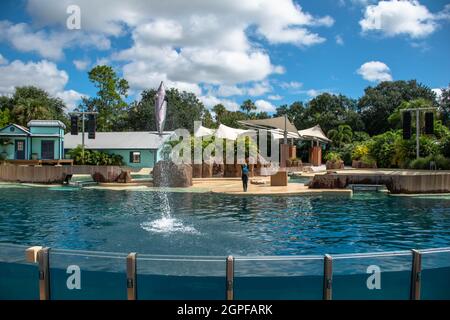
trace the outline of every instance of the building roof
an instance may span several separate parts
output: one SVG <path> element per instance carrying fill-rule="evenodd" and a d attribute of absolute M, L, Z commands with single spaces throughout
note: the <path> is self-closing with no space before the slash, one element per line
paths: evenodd
<path fill-rule="evenodd" d="M 29 127 L 59 127 L 64 129 L 66 128 L 65 124 L 58 120 L 32 120 L 27 123 L 28 128 Z"/>
<path fill-rule="evenodd" d="M 85 132 L 85 148 L 88 149 L 159 149 L 169 137 L 174 133 L 170 131 L 164 132 L 161 136 L 155 131 L 147 131 L 145 132 L 96 132 L 96 136 L 95 139 L 88 139 L 88 134 Z M 69 133 L 64 136 L 64 149 L 73 149 L 82 144 L 82 134 L 74 135 Z"/>

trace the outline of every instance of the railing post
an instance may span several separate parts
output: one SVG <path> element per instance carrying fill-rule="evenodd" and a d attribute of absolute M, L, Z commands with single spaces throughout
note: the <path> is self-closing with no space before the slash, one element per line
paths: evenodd
<path fill-rule="evenodd" d="M 49 260 L 49 252 L 50 248 L 46 247 L 41 249 L 37 253 L 37 258 L 39 269 L 39 292 L 40 300 L 50 300 L 50 283 Z"/>
<path fill-rule="evenodd" d="M 226 264 L 226 299 L 229 300 L 233 300 L 234 298 L 234 257 L 230 255 L 230 256 L 227 257 Z"/>
<path fill-rule="evenodd" d="M 412 252 L 412 263 L 411 284 L 410 299 L 413 300 L 420 300 L 421 282 L 421 253 L 417 250 L 413 249 Z"/>
<path fill-rule="evenodd" d="M 331 300 L 332 298 L 332 258 L 330 255 L 326 254 L 324 257 L 324 270 L 323 291 L 323 299 L 326 300 Z"/>
<path fill-rule="evenodd" d="M 34 263 L 38 263 L 38 253 L 42 248 L 42 246 L 32 246 L 34 247 L 30 247 L 25 250 L 25 258 L 27 262 Z"/>
<path fill-rule="evenodd" d="M 127 256 L 126 260 L 127 278 L 127 296 L 128 300 L 136 300 L 137 298 L 137 292 L 136 271 L 136 253 L 131 253 Z"/>

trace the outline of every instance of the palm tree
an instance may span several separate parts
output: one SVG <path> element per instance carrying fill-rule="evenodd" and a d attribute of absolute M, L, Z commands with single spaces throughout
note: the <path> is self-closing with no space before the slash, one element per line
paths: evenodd
<path fill-rule="evenodd" d="M 51 119 L 51 115 L 46 107 L 41 103 L 35 99 L 29 98 L 20 99 L 14 107 L 12 112 L 20 125 L 26 126 L 29 121 L 35 119 Z"/>
<path fill-rule="evenodd" d="M 339 125 L 337 129 L 332 129 L 328 131 L 328 136 L 333 142 L 335 144 L 340 148 L 343 144 L 347 143 L 351 143 L 353 135 L 352 128 L 348 125 Z"/>

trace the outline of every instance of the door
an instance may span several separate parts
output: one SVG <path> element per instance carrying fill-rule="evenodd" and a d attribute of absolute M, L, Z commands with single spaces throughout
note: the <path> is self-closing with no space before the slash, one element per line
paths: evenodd
<path fill-rule="evenodd" d="M 41 159 L 48 160 L 53 160 L 54 158 L 54 141 L 48 140 L 43 140 L 41 143 Z"/>
<path fill-rule="evenodd" d="M 15 159 L 20 160 L 24 160 L 25 158 L 25 140 L 15 140 Z"/>

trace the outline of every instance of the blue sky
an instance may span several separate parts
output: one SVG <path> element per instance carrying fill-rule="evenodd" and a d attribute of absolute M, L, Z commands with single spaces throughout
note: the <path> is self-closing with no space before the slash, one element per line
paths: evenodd
<path fill-rule="evenodd" d="M 196 93 L 208 108 L 221 102 L 231 110 L 236 109 L 247 97 L 257 102 L 258 110 L 272 112 L 276 106 L 298 100 L 307 101 L 321 92 L 341 93 L 357 99 L 362 95 L 364 88 L 384 80 L 404 80 L 415 79 L 432 88 L 441 88 L 450 84 L 450 1 L 426 0 L 383 1 L 349 0 L 294 1 L 290 0 L 221 1 L 181 0 L 162 1 L 50 0 L 29 0 L 25 1 L 1 1 L 0 9 L 0 94 L 10 94 L 15 86 L 29 84 L 41 86 L 52 94 L 65 100 L 71 108 L 76 105 L 82 95 L 95 95 L 95 88 L 88 82 L 87 71 L 97 64 L 110 64 L 122 76 L 128 80 L 131 86 L 130 99 L 138 98 L 142 89 L 154 87 L 162 80 L 168 85 Z M 78 5 L 81 14 L 79 31 L 66 28 L 67 7 L 72 4 Z"/>

